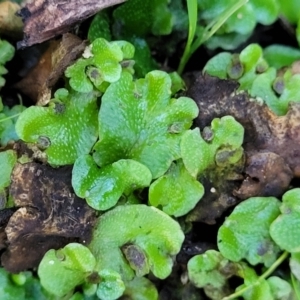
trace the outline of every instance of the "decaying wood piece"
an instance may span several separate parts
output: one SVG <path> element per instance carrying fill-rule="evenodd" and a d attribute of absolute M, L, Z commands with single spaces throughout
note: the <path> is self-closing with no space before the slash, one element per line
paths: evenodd
<path fill-rule="evenodd" d="M 18 89 L 28 96 L 36 103 L 39 105 L 46 105 L 51 100 L 52 94 L 52 89 L 60 78 L 61 78 L 66 68 L 75 62 L 82 54 L 87 44 L 87 41 L 83 41 L 76 36 L 70 33 L 63 34 L 62 39 L 61 40 L 51 40 L 48 47 L 41 57 L 38 62 L 21 81 L 13 86 Z"/>
<path fill-rule="evenodd" d="M 203 221 L 209 223 L 214 223 L 215 218 L 219 217 L 230 206 L 235 205 L 238 199 L 246 199 L 253 196 L 271 196 L 280 197 L 288 188 L 293 177 L 300 177 L 300 103 L 291 103 L 286 116 L 277 116 L 264 104 L 260 103 L 244 92 L 238 92 L 238 83 L 234 81 L 224 80 L 197 72 L 189 77 L 190 86 L 186 94 L 195 100 L 199 108 L 199 114 L 194 125 L 200 127 L 201 131 L 205 126 L 210 126 L 212 119 L 228 115 L 232 116 L 243 125 L 245 131 L 243 147 L 246 155 L 246 160 L 244 169 L 240 174 L 242 178 L 234 180 L 236 188 L 231 182 L 231 190 L 229 194 L 228 184 L 212 194 L 206 187 L 206 193 L 195 209 L 189 216 L 194 221 Z M 226 191 L 225 197 L 223 191 Z"/>
<path fill-rule="evenodd" d="M 49 166 L 35 163 L 18 164 L 15 167 L 12 174 L 12 181 L 10 191 L 13 198 L 18 209 L 10 218 L 5 228 L 5 232 L 7 236 L 7 248 L 1 256 L 1 263 L 7 271 L 14 273 L 29 269 L 36 268 L 44 255 L 49 249 L 58 249 L 71 242 L 79 242 L 84 244 L 89 242 L 91 238 L 92 229 L 95 219 L 95 212 L 86 204 L 85 200 L 79 198 L 74 194 L 71 184 L 71 168 L 69 167 L 54 169 Z"/>
<path fill-rule="evenodd" d="M 194 124 L 202 129 L 206 126 L 209 126 L 213 118 L 231 115 L 244 126 L 245 131 L 243 147 L 249 156 L 258 152 L 271 152 L 276 154 L 281 157 L 290 169 L 294 177 L 300 177 L 300 103 L 291 103 L 288 111 L 285 116 L 277 116 L 265 105 L 251 98 L 247 93 L 237 92 L 238 83 L 227 80 L 221 80 L 215 77 L 211 77 L 206 75 L 198 74 L 193 86 L 192 85 L 187 94 L 195 100 L 199 108 L 200 112 Z"/>
<path fill-rule="evenodd" d="M 26 6 L 22 8 L 19 14 L 22 18 L 24 23 L 24 33 L 25 35 L 24 40 L 18 43 L 18 47 L 27 47 L 50 39 L 56 36 L 67 32 L 77 23 L 95 14 L 99 11 L 105 8 L 124 2 L 126 0 L 32 0 L 27 2 Z"/>
<path fill-rule="evenodd" d="M 22 37 L 22 33 L 23 25 L 21 18 L 16 15 L 16 12 L 19 11 L 20 7 L 17 3 L 14 3 L 10 1 L 5 1 L 0 3 L 0 32 L 2 36 L 7 35 L 14 38 L 19 39 Z"/>

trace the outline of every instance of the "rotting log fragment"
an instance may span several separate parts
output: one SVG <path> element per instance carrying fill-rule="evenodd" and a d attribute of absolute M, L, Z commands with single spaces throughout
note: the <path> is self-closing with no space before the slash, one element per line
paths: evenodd
<path fill-rule="evenodd" d="M 61 40 L 50 41 L 46 49 L 35 66 L 29 71 L 23 79 L 14 85 L 14 87 L 21 91 L 39 105 L 43 106 L 48 104 L 52 95 L 52 89 L 62 76 L 66 68 L 74 63 L 82 54 L 88 42 L 82 40 L 73 34 L 67 33 L 63 35 Z"/>
<path fill-rule="evenodd" d="M 282 157 L 274 153 L 270 152 L 258 152 L 248 157 L 245 172 L 247 175 L 243 182 L 241 186 L 238 190 L 233 192 L 236 196 L 242 199 L 246 199 L 251 195 L 276 196 L 281 196 L 283 191 L 283 187 L 288 187 L 290 183 L 291 179 L 293 175 L 291 170 Z"/>
<path fill-rule="evenodd" d="M 88 243 L 91 238 L 92 228 L 95 218 L 95 213 L 86 203 L 83 199 L 78 198 L 74 193 L 71 186 L 71 167 L 65 167 L 57 169 L 36 163 L 29 163 L 25 164 L 17 164 L 14 169 L 12 175 L 12 182 L 10 190 L 12 196 L 18 209 L 10 218 L 5 229 L 7 237 L 7 248 L 1 257 L 1 263 L 8 272 L 16 273 L 27 269 L 36 268 L 47 250 L 60 248 L 71 242 Z"/>
<path fill-rule="evenodd" d="M 228 198 L 236 196 L 240 199 L 246 199 L 253 196 L 274 196 L 279 197 L 288 189 L 290 182 L 293 177 L 300 177 L 300 103 L 291 103 L 288 111 L 285 116 L 277 116 L 265 105 L 250 97 L 247 93 L 237 91 L 239 85 L 237 82 L 229 80 L 222 80 L 216 77 L 205 75 L 199 72 L 189 75 L 188 81 L 191 82 L 186 95 L 195 100 L 199 108 L 199 114 L 193 125 L 200 127 L 202 131 L 204 127 L 209 126 L 213 118 L 219 118 L 228 115 L 232 116 L 243 125 L 245 132 L 243 147 L 246 155 L 246 162 L 244 170 L 241 173 L 242 179 L 239 184 L 239 188 L 232 189 Z M 236 200 L 224 207 L 224 193 L 220 190 L 216 191 L 223 197 L 214 197 L 214 201 L 207 201 L 210 193 L 206 193 L 190 216 L 194 216 L 193 221 L 202 221 L 207 222 L 202 218 L 210 211 L 217 207 L 221 210 L 216 213 L 215 217 L 220 216 L 228 207 L 237 202 Z M 206 210 L 199 214 L 204 205 Z M 213 219 L 207 223 L 214 223 Z"/>
<path fill-rule="evenodd" d="M 37 43 L 41 43 L 42 42 L 69 31 L 75 24 L 95 14 L 99 11 L 105 8 L 124 2 L 126 0 L 71 0 L 67 1 L 51 0 L 46 0 L 32 1 L 33 0 L 27 2 L 25 6 L 20 10 L 19 14 L 22 18 L 24 23 L 24 32 L 25 36 L 23 41 L 17 43 L 17 47 L 27 47 Z"/>

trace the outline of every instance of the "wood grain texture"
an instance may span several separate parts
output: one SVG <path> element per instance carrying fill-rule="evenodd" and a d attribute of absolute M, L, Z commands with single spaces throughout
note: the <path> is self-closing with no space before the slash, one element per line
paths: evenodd
<path fill-rule="evenodd" d="M 69 31 L 75 24 L 95 14 L 99 11 L 105 8 L 124 2 L 126 0 L 57 0 L 31 0 L 20 10 L 19 14 L 22 18 L 24 23 L 24 39 L 17 44 L 18 48 L 22 48 L 51 39 L 53 37 Z"/>
<path fill-rule="evenodd" d="M 1 257 L 1 264 L 8 271 L 14 273 L 29 269 L 36 268 L 44 255 L 49 249 L 58 249 L 63 247 L 70 242 L 77 242 L 85 244 L 89 242 L 91 238 L 92 230 L 95 219 L 95 213 L 87 204 L 84 200 L 77 197 L 74 192 L 71 185 L 71 166 L 54 169 L 48 166 L 32 162 L 24 164 L 16 164 L 11 176 L 12 182 L 10 188 L 10 193 L 14 200 L 17 210 L 10 218 L 5 228 L 7 239 L 6 243 L 7 247 Z"/>

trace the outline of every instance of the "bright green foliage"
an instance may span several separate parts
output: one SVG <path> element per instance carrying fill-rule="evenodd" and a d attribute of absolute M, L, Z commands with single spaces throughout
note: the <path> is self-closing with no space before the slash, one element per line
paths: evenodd
<path fill-rule="evenodd" d="M 214 49 L 218 47 L 229 50 L 237 47 L 249 37 L 253 31 L 257 23 L 260 23 L 264 25 L 268 25 L 274 22 L 278 18 L 279 10 L 278 0 L 268 0 L 264 1 L 256 0 L 251 0 L 244 5 L 231 16 L 227 20 L 217 33 L 208 40 L 206 44 L 209 48 Z M 233 6 L 237 2 L 234 0 L 229 0 L 221 1 L 215 0 L 211 1 L 205 0 L 198 0 L 200 20 L 206 24 L 208 24 L 218 17 L 219 19 L 223 12 Z"/>
<path fill-rule="evenodd" d="M 119 299 L 119 298 L 123 293 L 125 289 L 125 286 L 123 282 L 119 273 L 113 271 L 105 270 L 101 270 L 99 273 L 101 280 L 98 286 L 97 291 L 97 295 L 99 299 L 104 300 L 112 300 Z"/>
<path fill-rule="evenodd" d="M 178 69 L 178 73 L 181 74 L 188 60 L 192 53 L 192 50 L 191 50 L 193 42 L 195 38 L 196 31 L 198 18 L 198 4 L 197 0 L 187 0 L 187 7 L 188 13 L 189 25 L 188 36 L 184 52 L 181 58 Z"/>
<path fill-rule="evenodd" d="M 124 35 L 118 35 L 118 39 L 125 39 L 133 45 L 135 50 L 134 53 L 134 64 L 135 76 L 138 78 L 143 77 L 149 72 L 155 69 L 158 69 L 158 65 L 153 58 L 151 52 L 150 48 L 147 42 L 144 37 L 139 37 L 135 35 L 130 35 L 128 36 L 123 32 Z M 107 40 L 111 40 L 117 38 L 112 34 L 115 33 L 110 30 L 110 23 L 114 20 L 110 20 L 106 11 L 102 11 L 95 16 L 90 26 L 88 34 L 89 40 L 93 41 L 98 38 L 104 38 Z M 123 61 L 122 66 L 127 62 Z M 112 27 L 118 27 L 116 25 Z M 143 3 L 140 4 L 143 5 Z M 118 21 L 115 22 L 118 23 Z"/>
<path fill-rule="evenodd" d="M 53 296 L 44 290 L 40 284 L 39 279 L 33 276 L 31 272 L 24 272 L 17 274 L 10 274 L 6 272 L 4 268 L 0 268 L 0 290 L 1 300 L 31 300 L 35 299 L 44 300 L 57 300 L 57 298 Z"/>
<path fill-rule="evenodd" d="M 221 52 L 208 61 L 204 68 L 204 71 L 208 73 L 209 75 L 213 76 L 218 77 L 221 79 L 227 79 L 228 77 L 228 68 L 231 64 L 232 56 L 233 55 L 228 52 Z M 240 64 L 239 63 L 238 67 L 242 68 Z"/>
<path fill-rule="evenodd" d="M 226 21 L 230 20 L 231 17 L 240 10 L 242 10 L 248 1 L 249 0 L 240 0 L 230 3 L 225 3 L 227 4 L 221 12 L 213 17 L 213 19 L 208 21 L 206 26 L 199 25 L 196 27 L 197 24 L 203 24 L 207 23 L 203 20 L 201 20 L 201 13 L 200 16 L 200 20 L 201 21 L 197 22 L 197 6 L 201 7 L 201 1 L 193 0 L 187 0 L 188 13 L 189 19 L 189 31 L 188 40 L 178 68 L 178 73 L 181 74 L 187 62 L 190 57 L 202 44 L 206 43 L 209 47 L 214 48 L 220 46 L 220 44 L 224 44 L 224 48 L 229 47 L 225 44 L 233 44 L 236 42 L 240 43 L 246 38 L 241 34 L 242 38 L 237 34 L 237 39 L 229 32 L 230 38 L 229 40 L 227 36 L 222 35 L 220 39 L 211 39 L 216 36 L 218 32 L 224 33 L 223 32 L 222 26 L 226 26 Z M 244 16 L 242 12 L 237 16 Z M 219 6 L 220 2 L 216 5 Z M 244 24 L 248 24 L 245 21 Z M 194 39 L 194 33 L 196 37 Z M 204 0 L 205 6 L 206 4 Z"/>
<path fill-rule="evenodd" d="M 267 281 L 271 289 L 272 296 L 277 300 L 286 300 L 293 299 L 293 293 L 291 285 L 286 281 L 280 278 L 275 276 L 272 276 L 268 278 Z"/>
<path fill-rule="evenodd" d="M 293 253 L 291 254 L 290 263 L 290 268 L 292 273 L 297 279 L 300 283 L 300 252 L 296 252 L 298 253 Z"/>
<path fill-rule="evenodd" d="M 262 280 L 258 281 L 258 277 L 254 271 L 253 271 L 251 275 L 252 276 L 247 276 L 245 279 L 245 283 L 237 288 L 236 291 L 238 291 L 243 290 L 243 289 L 248 287 L 252 287 L 253 288 L 249 288 L 241 295 L 243 295 L 243 299 L 248 300 L 262 300 L 266 299 L 273 300 L 281 300 L 279 299 L 275 299 L 272 294 L 271 288 L 266 280 Z"/>
<path fill-rule="evenodd" d="M 202 197 L 204 193 L 204 188 L 200 182 L 198 181 L 187 171 L 182 162 L 182 160 L 180 160 L 175 163 L 173 163 L 167 173 L 159 178 L 151 184 L 149 191 L 149 201 L 150 205 L 157 207 L 162 207 L 162 210 L 169 215 L 172 215 L 176 217 L 182 216 L 188 213 L 192 209 L 194 208 L 197 203 Z"/>
<path fill-rule="evenodd" d="M 88 155 L 79 157 L 75 162 L 72 173 L 72 185 L 75 191 L 78 196 L 86 199 L 88 204 L 95 209 L 100 210 L 105 210 L 114 206 L 122 195 L 129 196 L 134 190 L 143 188 L 149 186 L 152 179 L 152 175 L 148 168 L 140 163 L 133 160 L 120 160 L 112 164 L 99 169 L 91 156 Z"/>
<path fill-rule="evenodd" d="M 7 150 L 3 152 L 0 152 L 0 164 L 1 168 L 0 185 L 0 190 L 2 190 L 4 188 L 9 186 L 10 182 L 10 176 L 13 168 L 17 160 L 17 156 L 14 150 Z"/>
<path fill-rule="evenodd" d="M 245 276 L 245 284 L 239 286 L 235 291 L 240 292 L 245 289 L 247 290 L 243 293 L 242 292 L 243 299 L 248 300 L 262 300 L 266 299 L 271 300 L 286 300 L 295 299 L 291 286 L 288 282 L 276 276 L 271 276 L 266 280 L 260 277 L 260 278 L 253 272 L 251 276 Z"/>
<path fill-rule="evenodd" d="M 10 179 L 11 173 L 15 164 L 17 160 L 17 156 L 14 150 L 7 150 L 3 152 L 0 152 L 0 164 L 1 168 L 0 185 L 0 209 L 4 208 L 6 204 L 6 195 L 5 188 L 7 188 L 10 184 Z M 3 202 L 2 200 L 3 197 Z"/>
<path fill-rule="evenodd" d="M 216 165 L 221 166 L 228 164 L 233 164 L 240 160 L 243 154 L 242 146 L 244 130 L 242 126 L 231 116 L 225 116 L 220 119 L 215 117 L 211 124 L 211 128 L 207 127 L 204 130 L 202 134 L 205 138 L 205 139 L 201 136 L 199 128 L 197 128 L 188 131 L 183 135 L 181 143 L 181 152 L 184 164 L 191 175 L 195 177 L 199 174 L 201 174 L 207 169 Z"/>
<path fill-rule="evenodd" d="M 85 282 L 82 286 L 83 294 L 88 297 L 92 297 L 96 298 L 97 297 L 96 294 L 98 286 L 98 284 L 96 283 L 89 282 Z M 98 279 L 96 274 L 95 272 L 92 276 L 92 277 L 95 276 L 95 278 Z M 92 300 L 94 298 L 90 299 Z M 74 293 L 73 296 L 75 295 Z"/>
<path fill-rule="evenodd" d="M 128 38 L 135 48 L 135 53 L 134 57 L 135 65 L 134 63 L 135 76 L 138 78 L 144 77 L 147 73 L 151 71 L 159 68 L 158 64 L 156 62 L 153 58 L 151 52 L 151 50 L 147 42 L 144 38 L 136 37 L 131 37 L 129 38 Z"/>
<path fill-rule="evenodd" d="M 297 0 L 291 0 L 287 1 L 283 0 L 278 0 L 278 1 L 280 5 L 280 9 L 281 13 L 285 16 L 290 23 L 295 24 L 296 24 L 299 19 L 300 15 L 300 2 Z"/>
<path fill-rule="evenodd" d="M 20 286 L 25 284 L 24 283 L 26 282 L 26 276 L 25 274 L 21 272 L 21 273 L 16 274 L 12 274 L 11 277 L 12 281 L 16 284 Z"/>
<path fill-rule="evenodd" d="M 90 42 L 92 42 L 96 39 L 99 38 L 103 38 L 110 42 L 111 38 L 111 34 L 110 27 L 109 21 L 110 22 L 108 15 L 106 11 L 100 11 L 99 13 L 95 15 L 90 25 L 88 32 L 88 38 Z"/>
<path fill-rule="evenodd" d="M 223 257 L 222 254 L 214 250 L 208 250 L 203 254 L 197 255 L 190 259 L 187 266 L 189 278 L 194 285 L 199 288 L 203 288 L 209 299 L 217 300 L 224 299 L 240 299 L 239 296 L 246 300 L 284 300 L 293 299 L 293 292 L 291 286 L 287 281 L 275 276 L 270 277 L 266 280 L 268 270 L 259 277 L 254 270 L 244 262 L 233 262 Z M 231 294 L 228 280 L 233 276 L 237 276 L 244 280 L 244 283 L 237 288 L 235 292 Z"/>
<path fill-rule="evenodd" d="M 173 73 L 169 73 L 169 75 L 171 79 L 172 83 L 171 90 L 171 94 L 174 95 L 178 92 L 181 91 L 185 91 L 186 89 L 186 85 L 184 81 L 181 77 L 177 72 L 171 72 Z"/>
<path fill-rule="evenodd" d="M 8 71 L 7 70 L 4 66 L 5 63 L 11 60 L 14 55 L 15 51 L 14 47 L 8 42 L 4 40 L 0 39 L 0 90 L 5 84 L 5 79 L 1 76 L 7 74 Z"/>
<path fill-rule="evenodd" d="M 92 241 L 89 246 L 97 261 L 97 270 L 109 269 L 120 273 L 124 281 L 128 281 L 134 279 L 134 272 L 129 263 L 125 258 L 122 252 L 122 246 L 137 245 L 136 252 L 138 254 L 136 258 L 132 257 L 131 264 L 135 264 L 136 269 L 142 261 L 142 266 L 143 268 L 146 259 L 152 273 L 158 278 L 163 279 L 167 277 L 171 272 L 173 262 L 173 258 L 179 251 L 184 238 L 184 235 L 178 223 L 161 211 L 153 207 L 149 207 L 145 205 L 123 205 L 115 208 L 105 213 L 99 218 L 94 230 Z"/>
<path fill-rule="evenodd" d="M 208 250 L 203 254 L 197 255 L 190 259 L 187 265 L 189 279 L 196 287 L 200 288 L 204 288 L 205 294 L 211 298 L 209 299 L 221 299 L 227 295 L 228 291 L 227 280 L 234 275 L 238 275 L 242 270 L 242 268 L 239 264 L 231 262 L 223 257 L 220 253 L 214 250 Z M 225 270 L 229 270 L 226 273 Z"/>
<path fill-rule="evenodd" d="M 282 199 L 282 203 L 280 207 L 281 214 L 277 218 L 272 224 L 270 228 L 270 233 L 273 240 L 283 249 L 293 253 L 300 252 L 300 196 L 300 189 L 296 188 L 289 191 L 284 194 Z"/>
<path fill-rule="evenodd" d="M 96 97 L 94 93 L 83 94 L 72 91 L 69 93 L 66 89 L 61 89 L 56 92 L 55 97 L 49 104 L 49 107 L 43 107 L 33 106 L 26 109 L 20 116 L 16 124 L 16 131 L 19 137 L 27 142 L 36 143 L 47 155 L 49 164 L 56 165 L 60 165 L 73 164 L 79 156 L 89 153 L 98 136 L 97 123 L 97 109 Z"/>
<path fill-rule="evenodd" d="M 19 114 L 26 109 L 24 106 L 20 105 L 16 105 L 14 106 L 10 109 L 9 107 L 5 106 L 1 108 L 1 97 L 0 100 L 0 144 L 4 146 L 5 145 L 10 141 L 15 141 L 19 139 L 18 135 L 16 133 L 15 128 L 15 124 L 18 118 Z"/>
<path fill-rule="evenodd" d="M 266 280 L 262 280 L 258 281 L 258 277 L 253 269 L 243 262 L 238 263 L 228 260 L 222 256 L 222 254 L 214 250 L 208 250 L 203 254 L 197 255 L 190 259 L 187 266 L 189 278 L 194 285 L 199 288 L 203 288 L 206 295 L 211 299 L 215 300 L 226 299 L 226 297 L 230 292 L 228 281 L 232 276 L 237 276 L 244 280 L 244 284 L 237 288 L 237 292 L 243 288 L 248 287 L 248 290 L 242 294 L 244 299 L 252 300 L 261 299 L 273 299 L 270 288 Z M 234 297 L 229 299 L 236 299 Z"/>
<path fill-rule="evenodd" d="M 128 299 L 135 300 L 158 300 L 158 293 L 154 284 L 148 279 L 144 277 L 135 277 L 133 280 L 126 282 L 126 289 L 123 295 L 124 297 L 128 296 Z"/>
<path fill-rule="evenodd" d="M 115 22 L 115 33 L 114 33 L 117 37 L 122 36 L 130 36 L 134 35 L 142 37 L 150 33 L 157 35 L 170 34 L 172 29 L 172 16 L 168 8 L 168 0 L 130 0 L 125 3 L 114 10 L 113 15 Z"/>
<path fill-rule="evenodd" d="M 220 228 L 218 234 L 218 247 L 223 256 L 233 261 L 237 262 L 245 258 L 251 265 L 255 265 L 261 263 L 268 267 L 275 261 L 280 249 L 272 240 L 269 231 L 270 225 L 279 214 L 280 201 L 273 197 L 254 197 L 246 200 L 239 204 L 233 211 Z"/>
<path fill-rule="evenodd" d="M 136 160 L 145 165 L 150 169 L 153 178 L 157 178 L 166 172 L 172 162 L 180 157 L 180 149 L 179 145 L 182 134 L 192 125 L 192 119 L 196 117 L 198 113 L 198 109 L 194 101 L 189 98 L 183 97 L 176 99 L 171 99 L 171 81 L 170 77 L 167 73 L 160 71 L 154 71 L 147 74 L 145 78 L 133 81 L 131 75 L 127 73 L 123 73 L 119 81 L 110 85 L 102 98 L 102 102 L 99 114 L 99 130 L 100 140 L 96 143 L 95 148 L 94 159 L 99 166 L 104 166 L 120 159 L 128 158 Z"/>
<path fill-rule="evenodd" d="M 211 31 L 216 24 L 221 23 L 217 27 L 210 35 L 209 39 L 205 38 L 206 46 L 211 49 L 214 49 L 218 47 L 229 50 L 235 48 L 245 41 L 251 34 L 256 24 L 256 19 L 253 10 L 248 1 L 235 1 L 229 0 L 220 2 L 216 1 L 210 2 L 205 0 L 203 1 L 198 1 L 200 10 L 199 13 L 201 24 L 207 24 L 205 28 L 202 26 L 198 26 L 198 35 L 203 35 L 209 28 Z M 236 9 L 232 10 L 238 2 L 242 2 Z"/>
<path fill-rule="evenodd" d="M 274 44 L 267 47 L 263 50 L 263 54 L 265 59 L 269 65 L 276 68 L 277 69 L 279 69 L 286 66 L 290 66 L 293 62 L 299 60 L 300 58 L 300 50 L 295 48 L 283 45 L 278 45 Z"/>
<path fill-rule="evenodd" d="M 53 295 L 60 297 L 67 295 L 70 297 L 75 287 L 79 285 L 82 285 L 85 296 L 90 297 L 97 295 L 96 299 L 107 300 L 113 300 L 117 299 L 123 294 L 125 287 L 120 275 L 115 271 L 105 269 L 101 269 L 98 273 L 94 271 L 96 264 L 95 258 L 88 248 L 80 244 L 75 243 L 71 243 L 59 250 L 50 250 L 46 253 L 41 262 L 38 269 L 38 274 L 40 278 L 41 284 L 47 291 Z M 83 299 L 82 295 L 75 293 L 71 299 Z"/>
<path fill-rule="evenodd" d="M 0 268 L 0 290 L 1 298 L 7 300 L 21 299 L 25 299 L 25 290 L 21 287 L 15 284 L 10 277 L 10 275 L 2 268 Z"/>
<path fill-rule="evenodd" d="M 292 25 L 296 25 L 296 29 L 295 31 L 297 40 L 299 45 L 300 45 L 300 5 L 299 1 L 295 0 L 283 1 L 285 0 L 278 0 L 280 5 L 280 10 L 284 18 L 285 17 L 291 24 Z"/>
<path fill-rule="evenodd" d="M 72 295 L 69 299 L 70 300 L 84 300 L 87 298 L 85 297 L 81 294 L 82 293 L 77 292 L 76 293 Z M 90 297 L 86 299 L 93 300 L 98 300 L 98 298 L 96 297 Z"/>
<path fill-rule="evenodd" d="M 96 262 L 94 257 L 88 248 L 80 244 L 75 243 L 71 243 L 59 250 L 49 250 L 44 256 L 38 268 L 38 273 L 42 285 L 48 292 L 60 297 L 61 297 L 72 291 L 76 286 L 82 284 L 89 275 L 91 275 L 94 269 Z"/>
<path fill-rule="evenodd" d="M 275 67 L 269 67 L 268 63 L 263 56 L 262 48 L 256 44 L 249 44 L 238 56 L 237 54 L 221 53 L 209 60 L 204 69 L 209 74 L 213 76 L 217 76 L 223 79 L 229 78 L 237 80 L 240 84 L 239 90 L 246 90 L 251 96 L 264 101 L 270 108 L 274 112 L 279 115 L 283 115 L 287 112 L 290 101 L 300 101 L 300 91 L 298 87 L 300 83 L 300 75 L 292 73 L 291 69 L 287 69 L 283 75 L 277 76 Z M 274 66 L 282 66 L 296 58 L 299 53 L 294 52 L 286 56 L 287 51 L 282 51 L 279 57 L 278 51 L 282 48 L 269 48 L 270 50 L 267 49 L 267 57 Z M 278 60 L 275 64 L 274 62 L 278 57 Z"/>
<path fill-rule="evenodd" d="M 84 58 L 79 59 L 76 63 L 66 69 L 65 73 L 66 77 L 70 78 L 70 86 L 76 91 L 84 93 L 88 93 L 93 91 L 94 86 L 102 92 L 104 92 L 108 83 L 116 82 L 120 78 L 122 71 L 122 67 L 121 62 L 125 59 L 129 59 L 133 57 L 134 53 L 134 47 L 129 43 L 125 41 L 109 42 L 102 38 L 99 38 L 94 40 L 90 46 L 88 46 L 83 55 Z"/>
<path fill-rule="evenodd" d="M 291 274 L 291 278 L 292 286 L 295 292 L 295 294 L 298 300 L 299 298 L 300 300 L 300 280 L 297 280 L 293 274 Z"/>

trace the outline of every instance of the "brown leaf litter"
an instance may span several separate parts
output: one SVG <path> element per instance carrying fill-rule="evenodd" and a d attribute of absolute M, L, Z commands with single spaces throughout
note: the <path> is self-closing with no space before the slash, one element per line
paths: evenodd
<path fill-rule="evenodd" d="M 50 41 L 48 46 L 36 65 L 31 69 L 25 77 L 14 86 L 32 99 L 36 103 L 39 105 L 46 105 L 51 100 L 52 94 L 52 89 L 62 76 L 66 68 L 74 63 L 81 55 L 86 47 L 87 43 L 76 36 L 66 32 L 59 41 Z"/>

